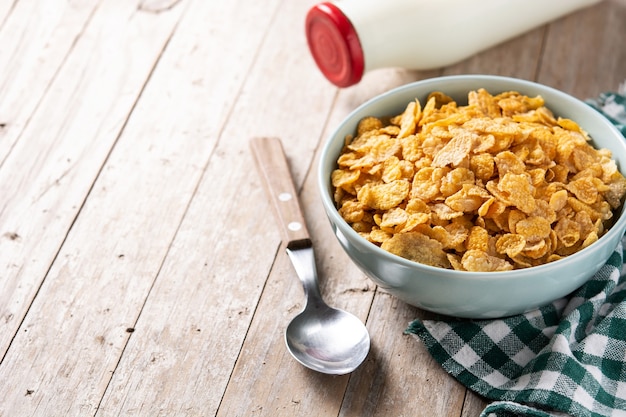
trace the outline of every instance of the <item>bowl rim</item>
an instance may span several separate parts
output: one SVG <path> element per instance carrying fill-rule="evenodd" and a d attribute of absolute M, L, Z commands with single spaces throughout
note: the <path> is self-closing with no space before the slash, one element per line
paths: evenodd
<path fill-rule="evenodd" d="M 324 167 L 332 156 L 334 160 L 329 163 L 336 165 L 336 156 L 329 155 L 335 142 L 346 139 L 337 136 L 347 125 L 355 123 L 352 119 L 359 113 L 373 104 L 410 90 L 421 88 L 427 89 L 428 84 L 439 86 L 431 90 L 446 92 L 439 84 L 446 82 L 465 82 L 472 81 L 499 82 L 505 84 L 511 84 L 511 88 L 524 94 L 524 89 L 532 91 L 540 90 L 558 98 L 579 109 L 588 109 L 590 115 L 611 132 L 615 138 L 621 140 L 626 155 L 626 140 L 618 129 L 605 117 L 595 109 L 579 99 L 558 89 L 532 81 L 506 76 L 478 74 L 466 74 L 464 75 L 452 75 L 429 78 L 405 84 L 388 90 L 365 101 L 350 112 L 327 136 L 321 151 L 317 169 L 317 178 L 318 188 L 326 213 L 331 223 L 341 229 L 341 233 L 349 239 L 368 246 L 374 254 L 402 266 L 440 275 L 444 273 L 454 277 L 466 279 L 494 280 L 513 279 L 530 273 L 547 274 L 560 269 L 564 263 L 571 262 L 577 258 L 590 256 L 599 249 L 598 243 L 614 239 L 620 241 L 626 230 L 626 203 L 623 202 L 615 220 L 606 233 L 601 236 L 597 242 L 571 255 L 546 264 L 525 268 L 506 271 L 462 271 L 431 266 L 407 259 L 389 252 L 363 238 L 340 216 L 331 195 L 330 175 L 324 175 Z M 617 167 L 623 175 L 626 167 Z"/>

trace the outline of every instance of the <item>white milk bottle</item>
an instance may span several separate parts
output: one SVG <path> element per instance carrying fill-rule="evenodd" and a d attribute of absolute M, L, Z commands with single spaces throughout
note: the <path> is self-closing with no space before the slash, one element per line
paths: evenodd
<path fill-rule="evenodd" d="M 318 4 L 311 8 L 306 17 L 306 35 L 310 51 L 319 68 L 329 81 L 340 87 L 346 87 L 358 83 L 366 71 L 387 67 L 398 67 L 417 70 L 433 69 L 454 63 L 573 11 L 597 3 L 602 0 L 337 0 Z"/>

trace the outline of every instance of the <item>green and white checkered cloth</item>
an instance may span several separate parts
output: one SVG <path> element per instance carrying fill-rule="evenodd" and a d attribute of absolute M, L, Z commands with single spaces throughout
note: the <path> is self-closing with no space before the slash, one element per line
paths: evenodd
<path fill-rule="evenodd" d="M 620 87 L 616 93 L 603 93 L 597 98 L 587 100 L 587 103 L 602 113 L 621 131 L 624 136 L 626 136 L 626 80 Z"/>
<path fill-rule="evenodd" d="M 558 416 L 593 417 L 605 416 L 626 417 L 626 295 L 625 238 L 599 272 L 569 297 L 557 300 L 549 305 L 527 313 L 502 319 L 486 320 L 466 320 L 456 319 L 413 321 L 406 332 L 417 336 L 443 368 L 465 386 L 493 402 L 484 409 L 480 417 L 554 417 Z M 606 115 L 626 136 L 626 96 L 619 93 L 608 93 L 587 102 Z"/>

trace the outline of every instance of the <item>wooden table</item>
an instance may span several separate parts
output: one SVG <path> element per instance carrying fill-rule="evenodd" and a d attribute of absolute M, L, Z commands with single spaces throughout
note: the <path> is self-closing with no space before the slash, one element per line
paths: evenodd
<path fill-rule="evenodd" d="M 0 2 L 0 416 L 477 416 L 486 403 L 443 372 L 416 339 L 402 333 L 410 320 L 428 315 L 397 300 L 371 283 L 341 252 L 322 211 L 315 180 L 317 156 L 326 137 L 350 110 L 375 95 L 399 84 L 443 74 L 484 73 L 513 76 L 545 83 L 583 99 L 617 87 L 626 77 L 626 0 L 610 0 L 568 16 L 448 68 L 420 72 L 391 69 L 370 72 L 357 86 L 339 90 L 324 79 L 313 63 L 305 44 L 302 19 L 314 1 L 112 0 L 4 0 Z M 333 377 L 312 372 L 296 363 L 286 351 L 282 335 L 288 322 L 303 306 L 303 292 L 284 251 L 271 210 L 256 173 L 248 145 L 251 136 L 278 136 L 283 140 L 317 252 L 322 292 L 330 304 L 349 310 L 366 322 L 372 337 L 372 349 L 365 363 L 353 374 Z"/>

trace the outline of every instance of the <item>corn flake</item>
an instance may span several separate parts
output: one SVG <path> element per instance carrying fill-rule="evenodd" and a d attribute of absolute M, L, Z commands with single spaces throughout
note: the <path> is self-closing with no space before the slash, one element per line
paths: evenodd
<path fill-rule="evenodd" d="M 409 183 L 405 180 L 397 180 L 390 183 L 366 183 L 358 192 L 357 197 L 359 202 L 372 209 L 377 210 L 389 210 L 399 205 L 407 196 L 409 192 Z"/>
<path fill-rule="evenodd" d="M 446 268 L 450 268 L 450 264 L 446 252 L 444 252 L 442 244 L 438 241 L 420 233 L 414 232 L 410 232 L 395 235 L 384 242 L 381 247 L 389 252 L 410 260 L 422 263 L 428 265 Z"/>
<path fill-rule="evenodd" d="M 348 136 L 331 177 L 338 212 L 362 237 L 392 253 L 427 265 L 466 271 L 501 271 L 536 266 L 561 259 L 595 243 L 611 225 L 613 211 L 621 207 L 626 193 L 626 179 L 618 170 L 609 150 L 594 148 L 586 131 L 573 120 L 556 117 L 540 97 L 528 97 L 512 90 L 494 95 L 483 89 L 468 93 L 468 105 L 461 106 L 443 92 L 432 92 L 423 104 L 418 100 L 409 102 L 402 113 L 383 118 L 367 117 L 358 122 L 355 136 Z"/>
<path fill-rule="evenodd" d="M 502 271 L 513 270 L 513 265 L 504 259 L 491 255 L 481 250 L 471 249 L 464 253 L 461 260 L 461 264 L 466 271 L 485 272 Z"/>

